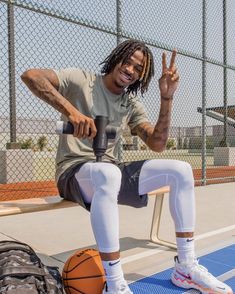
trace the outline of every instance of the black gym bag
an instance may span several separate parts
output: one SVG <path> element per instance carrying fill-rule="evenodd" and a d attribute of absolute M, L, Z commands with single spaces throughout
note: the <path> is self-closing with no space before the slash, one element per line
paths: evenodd
<path fill-rule="evenodd" d="M 20 242 L 10 241 L 0 241 L 0 293 L 3 294 L 65 294 L 60 273 L 57 267 L 45 266 L 32 248 L 28 245 Z"/>

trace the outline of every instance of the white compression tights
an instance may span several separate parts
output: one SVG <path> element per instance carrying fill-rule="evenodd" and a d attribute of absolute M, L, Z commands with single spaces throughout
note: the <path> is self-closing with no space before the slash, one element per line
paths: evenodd
<path fill-rule="evenodd" d="M 112 164 L 103 162 L 86 162 L 75 175 L 84 196 L 84 201 L 91 204 L 91 209 L 90 213 L 92 229 L 100 252 L 109 253 L 119 251 L 119 220 L 117 198 L 121 182 L 121 173 L 118 167 Z M 174 160 L 155 160 L 149 160 L 144 163 L 140 172 L 139 181 L 139 194 L 142 195 L 166 185 L 170 185 L 170 193 L 169 200 L 170 210 L 175 226 L 176 232 L 194 232 L 195 215 L 194 192 L 194 181 L 191 166 L 185 162 Z"/>

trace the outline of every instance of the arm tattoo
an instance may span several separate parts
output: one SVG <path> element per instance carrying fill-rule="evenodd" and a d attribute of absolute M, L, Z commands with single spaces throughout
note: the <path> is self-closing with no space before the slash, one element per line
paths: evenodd
<path fill-rule="evenodd" d="M 143 123 L 137 126 L 136 131 L 137 133 L 144 142 L 147 143 L 148 138 L 152 135 L 153 131 L 153 127 L 150 123 L 146 122 L 147 123 Z"/>
<path fill-rule="evenodd" d="M 154 141 L 159 141 L 163 144 L 165 145 L 167 141 L 169 132 L 170 123 L 171 113 L 170 109 L 162 109 L 160 112 L 158 120 L 156 125 L 154 129 L 153 135 L 152 137 Z"/>
<path fill-rule="evenodd" d="M 27 83 L 30 90 L 38 97 L 53 107 L 60 112 L 66 115 L 68 115 L 65 105 L 69 103 L 68 102 L 56 89 L 50 82 L 47 78 L 43 77 L 36 77 L 33 81 L 31 80 Z"/>
<path fill-rule="evenodd" d="M 163 147 L 164 149 L 168 138 L 170 124 L 171 112 L 171 107 L 162 107 L 160 111 L 158 120 L 154 128 L 149 122 L 143 123 L 137 126 L 135 130 L 141 139 L 152 149 L 156 151 L 158 150 L 162 150 Z"/>

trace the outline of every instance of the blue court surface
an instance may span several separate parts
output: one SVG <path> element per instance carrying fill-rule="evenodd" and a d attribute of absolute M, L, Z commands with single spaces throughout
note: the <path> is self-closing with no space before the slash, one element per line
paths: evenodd
<path fill-rule="evenodd" d="M 235 245 L 232 245 L 216 251 L 201 257 L 199 262 L 209 270 L 212 274 L 228 284 L 233 290 L 235 293 Z M 142 279 L 135 282 L 129 285 L 134 294 L 162 294 L 167 293 L 176 294 L 188 292 L 189 293 L 200 293 L 195 290 L 191 291 L 186 289 L 179 288 L 173 285 L 170 280 L 172 269 L 169 269 L 164 271 Z"/>

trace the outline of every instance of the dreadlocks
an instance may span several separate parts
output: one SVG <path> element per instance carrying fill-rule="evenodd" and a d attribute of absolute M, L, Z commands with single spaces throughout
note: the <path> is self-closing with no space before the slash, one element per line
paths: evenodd
<path fill-rule="evenodd" d="M 103 66 L 100 72 L 104 74 L 109 74 L 114 69 L 117 64 L 121 62 L 123 64 L 127 62 L 134 53 L 135 51 L 140 50 L 144 55 L 144 59 L 143 70 L 141 74 L 140 79 L 126 89 L 128 94 L 132 93 L 136 96 L 139 89 L 142 95 L 147 91 L 150 81 L 154 74 L 154 68 L 153 57 L 152 53 L 148 47 L 142 42 L 135 40 L 127 40 L 117 46 L 106 59 L 102 62 Z"/>

